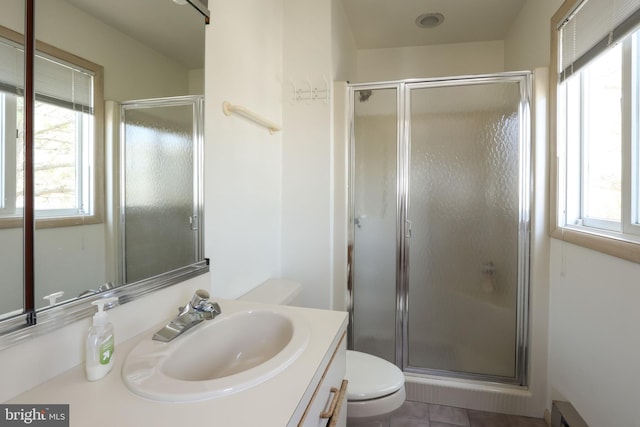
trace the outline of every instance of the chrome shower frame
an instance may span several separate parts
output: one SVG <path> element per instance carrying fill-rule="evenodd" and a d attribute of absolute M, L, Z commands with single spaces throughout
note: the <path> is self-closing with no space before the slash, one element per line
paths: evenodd
<path fill-rule="evenodd" d="M 119 142 L 118 167 L 119 172 L 117 189 L 119 204 L 115 221 L 118 225 L 118 249 L 120 256 L 116 259 L 117 265 L 117 277 L 118 283 L 126 283 L 127 273 L 126 226 L 126 193 L 125 189 L 126 177 L 126 138 L 125 133 L 126 111 L 131 110 L 151 109 L 161 107 L 177 107 L 184 106 L 192 108 L 193 158 L 193 182 L 192 186 L 193 196 L 191 229 L 194 233 L 193 247 L 195 260 L 200 260 L 204 258 L 204 148 L 204 96 L 200 95 L 179 96 L 127 101 L 119 103 L 118 128 L 119 133 L 118 138 Z"/>
<path fill-rule="evenodd" d="M 531 205 L 532 196 L 531 113 L 532 74 L 528 72 L 506 72 L 493 74 L 393 81 L 349 84 L 349 147 L 348 151 L 349 177 L 349 193 L 348 262 L 347 299 L 349 315 L 348 342 L 349 348 L 354 349 L 354 301 L 358 291 L 354 288 L 355 194 L 355 154 L 355 102 L 356 91 L 372 90 L 375 97 L 375 89 L 396 89 L 397 122 L 396 159 L 397 164 L 396 231 L 396 298 L 395 335 L 395 363 L 406 373 L 414 375 L 465 379 L 483 382 L 527 386 L 529 382 L 529 316 Z M 515 377 L 510 377 L 430 369 L 410 366 L 408 362 L 409 252 L 410 223 L 408 217 L 409 165 L 411 119 L 410 114 L 410 94 L 412 89 L 508 82 L 518 83 L 520 89 L 519 118 L 520 122 L 519 147 L 519 202 L 517 267 L 518 271 L 516 319 Z"/>

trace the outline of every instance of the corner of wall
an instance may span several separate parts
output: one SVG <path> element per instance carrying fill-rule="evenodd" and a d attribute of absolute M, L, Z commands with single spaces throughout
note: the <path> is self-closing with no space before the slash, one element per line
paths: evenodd
<path fill-rule="evenodd" d="M 333 76 L 332 61 L 331 2 L 321 2 L 289 0 L 284 3 L 283 36 L 283 118 L 284 126 L 282 160 L 282 276 L 299 281 L 303 287 L 300 298 L 301 305 L 318 308 L 330 308 L 331 302 L 333 225 L 332 196 L 332 101 L 313 97 L 312 92 L 314 87 L 331 90 Z M 292 85 L 304 92 L 299 100 L 291 91 Z"/>
<path fill-rule="evenodd" d="M 348 118 L 349 104 L 347 83 L 343 81 L 335 81 L 333 89 L 333 170 L 332 174 L 333 180 L 333 195 L 332 199 L 333 205 L 333 283 L 331 296 L 332 302 L 331 309 L 347 311 L 346 294 L 347 290 L 348 228 L 348 135 Z"/>
<path fill-rule="evenodd" d="M 548 352 L 549 298 L 549 292 L 550 238 L 548 234 L 548 177 L 549 173 L 548 156 L 548 68 L 536 68 L 533 75 L 532 100 L 532 164 L 534 180 L 532 207 L 531 228 L 530 319 L 530 339 L 531 347 L 530 368 L 530 387 L 534 404 L 538 408 L 539 416 L 549 407 L 547 403 Z"/>
<path fill-rule="evenodd" d="M 550 58 L 550 19 L 564 0 L 550 0 L 546 1 L 532 0 L 526 0 L 520 12 L 514 21 L 505 38 L 505 71 L 531 70 L 539 66 L 548 66 Z"/>
<path fill-rule="evenodd" d="M 239 2 L 212 0 L 209 7 L 216 13 L 206 30 L 205 119 L 205 255 L 211 259 L 212 290 L 214 295 L 226 298 L 236 298 L 270 277 L 281 277 L 282 146 L 286 127 L 280 132 L 273 133 L 240 115 L 224 115 L 222 108 L 223 100 L 242 106 L 278 124 L 283 122 L 283 20 L 282 0 L 254 0 Z"/>

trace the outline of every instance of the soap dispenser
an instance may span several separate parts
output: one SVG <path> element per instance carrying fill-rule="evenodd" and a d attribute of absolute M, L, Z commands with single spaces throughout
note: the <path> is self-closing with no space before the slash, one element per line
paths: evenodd
<path fill-rule="evenodd" d="M 104 312 L 104 306 L 117 301 L 117 297 L 113 297 L 96 300 L 91 303 L 99 308 L 93 319 L 93 325 L 89 328 L 86 343 L 86 373 L 88 381 L 94 381 L 103 377 L 112 369 L 114 362 L 114 330 L 113 325 L 108 319 L 107 313 Z"/>

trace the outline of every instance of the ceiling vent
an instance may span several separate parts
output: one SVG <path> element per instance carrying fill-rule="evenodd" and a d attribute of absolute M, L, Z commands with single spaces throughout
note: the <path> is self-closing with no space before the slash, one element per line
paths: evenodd
<path fill-rule="evenodd" d="M 425 13 L 417 17 L 415 21 L 416 25 L 421 28 L 433 28 L 439 26 L 444 20 L 444 15 L 440 13 Z"/>

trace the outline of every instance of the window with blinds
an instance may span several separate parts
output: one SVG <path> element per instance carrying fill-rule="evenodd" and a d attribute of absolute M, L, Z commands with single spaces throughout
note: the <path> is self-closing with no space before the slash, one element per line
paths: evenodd
<path fill-rule="evenodd" d="M 82 64 L 73 63 L 74 56 L 48 45 L 38 44 L 34 64 L 34 85 L 35 93 L 34 116 L 34 202 L 36 219 L 53 219 L 48 226 L 67 225 L 54 220 L 77 217 L 91 217 L 95 215 L 96 174 L 96 169 L 97 120 L 103 120 L 95 114 L 97 75 L 102 73 L 101 67 L 82 60 Z M 22 119 L 23 115 L 23 81 L 24 69 L 23 48 L 20 42 L 21 37 L 6 29 L 0 29 L 0 195 L 0 226 L 7 226 L 8 221 L 1 220 L 20 216 L 24 203 Z"/>
<path fill-rule="evenodd" d="M 558 28 L 558 60 L 560 80 L 565 79 L 585 66 L 592 60 L 608 49 L 623 41 L 627 36 L 635 30 L 640 22 L 640 0 L 585 0 L 579 1 L 571 0 L 573 6 L 567 16 L 563 18 Z"/>
<path fill-rule="evenodd" d="M 635 261 L 640 262 L 640 150 L 638 134 L 640 103 L 639 89 L 640 77 L 640 0 L 567 0 L 552 19 L 557 31 L 552 38 L 552 94 L 554 115 L 552 135 L 557 163 L 555 179 L 555 211 L 552 220 L 557 227 L 552 235 L 585 246 Z"/>

